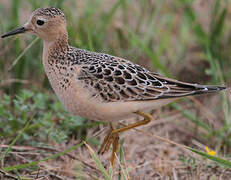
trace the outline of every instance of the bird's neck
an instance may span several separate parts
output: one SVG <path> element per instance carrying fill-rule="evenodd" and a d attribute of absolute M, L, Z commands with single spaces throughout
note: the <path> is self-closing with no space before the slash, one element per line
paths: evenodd
<path fill-rule="evenodd" d="M 68 35 L 65 33 L 55 39 L 51 41 L 48 41 L 44 40 L 43 43 L 43 60 L 48 60 L 50 56 L 57 57 L 61 56 L 59 55 L 65 55 L 68 50 L 69 45 L 68 44 Z"/>

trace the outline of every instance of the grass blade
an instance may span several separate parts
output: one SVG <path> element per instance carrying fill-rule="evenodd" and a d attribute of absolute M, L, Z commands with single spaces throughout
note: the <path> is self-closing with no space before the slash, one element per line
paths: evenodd
<path fill-rule="evenodd" d="M 8 69 L 8 71 L 12 69 L 17 63 L 26 52 L 37 42 L 39 38 L 38 37 L 34 39 L 23 51 L 13 62 L 12 64 Z"/>
<path fill-rule="evenodd" d="M 91 156 L 94 160 L 97 166 L 104 176 L 106 180 L 110 180 L 111 179 L 109 175 L 104 167 L 100 161 L 98 157 L 91 147 L 85 142 L 84 143 L 88 149 L 89 152 Z"/>
<path fill-rule="evenodd" d="M 213 160 L 212 161 L 217 163 L 228 168 L 231 168 L 231 162 L 222 158 L 216 157 L 217 156 L 212 156 L 204 152 L 202 152 L 198 150 L 188 147 L 187 148 L 187 149 L 197 154 L 201 155 L 201 156 L 206 158 L 207 159 Z"/>

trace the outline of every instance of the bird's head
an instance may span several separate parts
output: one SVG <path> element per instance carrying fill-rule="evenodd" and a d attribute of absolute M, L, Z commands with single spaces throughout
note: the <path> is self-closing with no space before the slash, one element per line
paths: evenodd
<path fill-rule="evenodd" d="M 59 38 L 62 34 L 66 34 L 66 21 L 64 13 L 60 10 L 60 9 L 52 7 L 48 7 L 50 8 L 40 8 L 34 11 L 26 23 L 21 27 L 7 33 L 1 36 L 3 38 L 14 35 L 22 33 L 31 33 L 36 35 L 46 41 L 53 41 Z"/>

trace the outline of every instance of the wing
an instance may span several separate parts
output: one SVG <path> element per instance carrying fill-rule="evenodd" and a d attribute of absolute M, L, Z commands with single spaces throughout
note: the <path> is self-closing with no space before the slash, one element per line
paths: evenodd
<path fill-rule="evenodd" d="M 226 88 L 219 86 L 209 86 L 186 83 L 164 77 L 155 73 L 151 72 L 144 68 L 127 60 L 113 56 L 101 53 L 95 53 L 87 51 L 84 51 L 82 55 L 84 60 L 78 63 L 81 67 L 80 74 L 79 72 L 78 80 L 82 82 L 84 86 L 88 88 L 92 92 L 92 96 L 99 96 L 103 102 L 129 101 L 150 100 L 169 98 L 175 98 L 184 96 L 200 94 L 212 92 L 220 90 Z"/>

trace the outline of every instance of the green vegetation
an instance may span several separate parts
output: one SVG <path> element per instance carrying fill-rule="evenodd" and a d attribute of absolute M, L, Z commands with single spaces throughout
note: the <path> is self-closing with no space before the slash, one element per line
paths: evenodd
<path fill-rule="evenodd" d="M 39 7 L 53 6 L 62 9 L 66 15 L 68 25 L 69 41 L 71 45 L 89 50 L 108 53 L 131 60 L 164 75 L 189 82 L 212 84 L 230 84 L 231 74 L 231 38 L 230 34 L 231 16 L 231 7 L 228 0 L 215 0 L 211 2 L 200 0 L 153 1 L 147 0 L 140 1 L 126 0 L 109 1 L 103 0 L 81 0 L 77 1 L 71 0 L 66 1 L 62 0 L 56 1 L 48 0 L 38 1 L 0 0 L 0 35 L 23 24 L 33 10 Z M 42 67 L 41 59 L 42 55 L 42 41 L 30 35 L 21 35 L 16 37 L 0 40 L 0 159 L 0 178 L 2 174 L 17 179 L 32 179 L 37 176 L 32 173 L 37 172 L 41 169 L 52 178 L 68 177 L 74 179 L 78 177 L 93 179 L 99 177 L 103 179 L 112 179 L 116 177 L 120 179 L 129 179 L 129 173 L 135 170 L 125 165 L 131 161 L 125 162 L 126 152 L 121 147 L 120 152 L 118 173 L 113 172 L 110 167 L 108 171 L 91 147 L 98 147 L 100 142 L 94 135 L 89 129 L 97 133 L 102 127 L 103 123 L 90 121 L 80 117 L 72 116 L 65 110 L 51 89 Z M 183 100 L 167 107 L 158 114 L 165 119 L 164 113 L 177 111 L 182 113 L 181 119 L 175 122 L 177 126 L 186 131 L 182 136 L 191 136 L 183 141 L 181 136 L 167 136 L 172 140 L 188 146 L 182 147 L 200 155 L 201 159 L 195 159 L 192 154 L 187 154 L 178 162 L 183 162 L 194 173 L 201 163 L 206 163 L 206 167 L 217 166 L 222 169 L 230 167 L 231 145 L 231 101 L 230 90 L 216 95 Z M 74 176 L 71 172 L 44 171 L 47 167 L 39 164 L 45 162 L 49 163 L 51 159 L 54 166 L 65 162 L 63 158 L 78 156 L 79 151 L 90 152 L 91 156 L 84 156 L 85 159 L 90 159 L 94 162 L 94 166 L 98 171 L 88 164 L 84 164 L 84 159 L 80 160 L 82 168 L 71 164 L 69 169 L 74 169 Z M 32 155 L 26 155 L 23 159 L 21 154 L 16 151 L 20 147 L 37 147 L 33 153 L 37 153 L 36 158 Z M 205 145 L 217 151 L 216 157 L 202 152 Z M 204 146 L 197 146 L 191 143 L 195 140 Z M 86 148 L 80 140 L 85 140 L 88 144 Z M 186 159 L 193 159 L 193 163 L 186 163 Z M 83 168 L 87 166 L 91 167 L 91 171 Z M 70 151 L 76 152 L 73 156 Z M 204 159 L 213 160 L 204 162 Z M 133 167 L 139 166 L 133 163 Z"/>
<path fill-rule="evenodd" d="M 23 129 L 28 120 L 30 120 L 29 125 L 24 131 L 21 137 L 17 142 L 20 143 L 28 141 L 27 145 L 37 145 L 50 140 L 56 142 L 63 143 L 69 138 L 75 134 L 78 136 L 77 132 L 83 131 L 83 125 L 86 126 L 86 120 L 80 117 L 72 116 L 67 112 L 63 108 L 61 104 L 55 96 L 56 95 L 50 95 L 34 91 L 22 90 L 16 97 L 12 98 L 8 95 L 4 94 L 1 100 L 0 109 L 1 116 L 0 119 L 0 124 L 1 136 L 6 137 L 12 137 L 16 136 L 21 129 Z M 84 133 L 81 133 L 82 138 Z M 90 126 L 89 122 L 87 126 Z"/>

